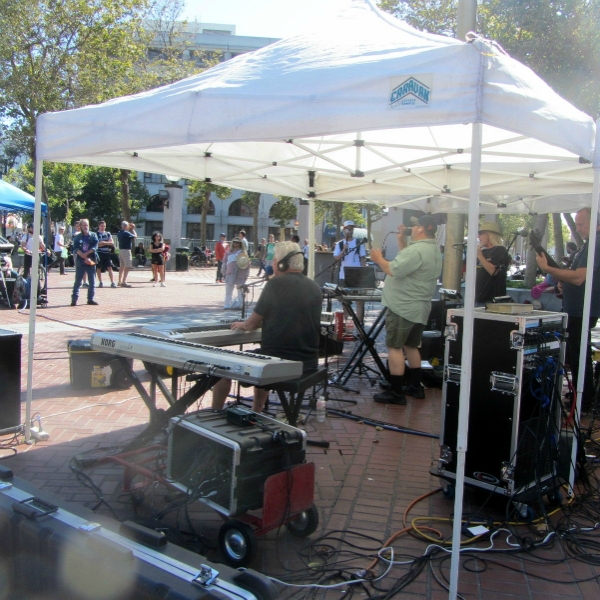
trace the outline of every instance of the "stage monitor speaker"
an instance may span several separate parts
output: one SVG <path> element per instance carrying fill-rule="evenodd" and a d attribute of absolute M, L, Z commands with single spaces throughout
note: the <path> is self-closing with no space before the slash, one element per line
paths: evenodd
<path fill-rule="evenodd" d="M 177 488 L 189 494 L 198 495 L 201 500 L 222 514 L 231 516 L 262 507 L 264 483 L 269 476 L 303 463 L 305 459 L 306 435 L 304 431 L 262 415 L 252 413 L 259 424 L 247 426 L 228 422 L 224 411 L 204 410 L 171 419 L 167 459 L 167 476 Z"/>
<path fill-rule="evenodd" d="M 11 330 L 0 329 L 0 430 L 12 428 L 21 424 L 20 396 L 21 392 L 21 344 L 22 334 Z"/>

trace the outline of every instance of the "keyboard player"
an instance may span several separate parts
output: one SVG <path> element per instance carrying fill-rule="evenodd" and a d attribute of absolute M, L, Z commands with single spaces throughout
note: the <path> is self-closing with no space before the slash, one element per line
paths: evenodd
<path fill-rule="evenodd" d="M 267 282 L 253 312 L 245 321 L 232 323 L 231 328 L 249 331 L 262 328 L 261 354 L 302 362 L 304 366 L 304 374 L 317 369 L 322 301 L 322 294 L 318 285 L 302 274 L 304 266 L 303 254 L 298 244 L 291 242 L 280 242 L 275 245 L 274 257 L 272 262 L 274 277 Z M 212 408 L 221 409 L 231 389 L 231 379 L 221 379 L 213 388 Z M 264 407 L 269 390 L 256 386 L 254 394 L 253 411 L 260 413 Z"/>

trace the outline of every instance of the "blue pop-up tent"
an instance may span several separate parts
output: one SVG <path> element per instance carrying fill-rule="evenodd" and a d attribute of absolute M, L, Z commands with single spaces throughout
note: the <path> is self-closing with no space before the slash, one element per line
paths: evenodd
<path fill-rule="evenodd" d="M 0 210 L 29 212 L 33 213 L 35 204 L 35 198 L 31 195 L 16 187 L 0 179 Z M 47 205 L 42 203 L 42 214 L 47 215 Z"/>

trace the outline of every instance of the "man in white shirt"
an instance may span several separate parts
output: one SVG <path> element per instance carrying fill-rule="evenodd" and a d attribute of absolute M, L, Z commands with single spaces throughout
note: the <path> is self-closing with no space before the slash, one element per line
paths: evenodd
<path fill-rule="evenodd" d="M 62 254 L 63 250 L 65 247 L 64 239 L 64 235 L 65 227 L 61 225 L 58 230 L 58 234 L 57 232 L 54 239 L 54 246 L 53 250 L 55 254 L 55 260 L 49 265 L 47 269 L 48 273 L 50 272 L 51 268 L 58 265 L 59 269 L 60 275 L 65 275 L 65 259 Z"/>
<path fill-rule="evenodd" d="M 353 267 L 365 266 L 366 249 L 364 244 L 353 238 L 354 228 L 354 222 L 350 220 L 344 222 L 344 238 L 336 243 L 334 251 L 334 260 L 341 261 L 339 272 L 340 287 L 344 287 L 344 267 L 348 266 Z"/>
<path fill-rule="evenodd" d="M 34 237 L 34 227 L 32 222 L 27 227 L 27 233 L 21 238 L 21 246 L 24 251 L 24 255 L 23 278 L 26 279 L 29 277 L 32 265 L 32 260 Z M 46 248 L 40 235 L 39 244 L 39 252 L 45 252 Z"/>

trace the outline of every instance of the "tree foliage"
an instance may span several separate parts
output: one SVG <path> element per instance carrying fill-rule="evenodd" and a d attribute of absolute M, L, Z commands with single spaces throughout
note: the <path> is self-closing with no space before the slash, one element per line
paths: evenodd
<path fill-rule="evenodd" d="M 35 159 L 35 129 L 37 118 L 43 112 L 66 110 L 78 106 L 95 103 L 128 92 L 130 79 L 137 79 L 134 66 L 144 57 L 145 47 L 142 42 L 144 35 L 138 15 L 146 8 L 146 0 L 122 0 L 118 3 L 108 0 L 0 0 L 0 113 L 15 144 L 32 159 Z"/>
<path fill-rule="evenodd" d="M 0 119 L 5 129 L 3 137 L 16 152 L 23 153 L 35 162 L 35 136 L 37 119 L 41 113 L 66 110 L 153 88 L 182 78 L 204 69 L 199 60 L 183 60 L 185 51 L 191 43 L 193 32 L 184 21 L 178 21 L 184 6 L 182 0 L 45 0 L 0 0 Z M 122 201 L 122 215 L 127 218 L 136 212 L 134 196 L 129 202 L 129 189 L 133 184 L 128 171 L 119 174 L 120 190 L 117 195 Z M 50 182 L 44 181 L 44 200 L 49 192 Z"/>
<path fill-rule="evenodd" d="M 296 199 L 291 197 L 275 195 L 279 199 L 271 208 L 269 217 L 273 219 L 282 230 L 288 226 L 289 221 L 296 219 L 298 207 Z"/>
<path fill-rule="evenodd" d="M 106 167 L 96 167 L 58 163 L 44 163 L 44 177 L 48 200 L 49 212 L 52 220 L 70 223 L 79 218 L 89 218 L 93 227 L 100 220 L 105 220 L 109 229 L 118 230 L 122 219 L 120 170 Z M 142 207 L 149 201 L 150 195 L 145 185 L 138 180 L 136 172 L 129 172 L 128 183 L 132 214 L 137 215 Z M 34 193 L 34 175 L 31 160 L 17 169 L 10 170 L 6 179 L 21 189 L 30 193 Z"/>
<path fill-rule="evenodd" d="M 537 0 L 480 0 L 478 4 L 477 29 L 482 36 L 496 41 L 513 57 L 530 67 L 561 95 L 585 112 L 595 117 L 600 113 L 600 90 L 596 82 L 600 79 L 600 0 L 561 0 L 557 1 Z M 454 36 L 456 31 L 456 20 L 458 0 L 382 0 L 380 6 L 420 30 Z"/>

